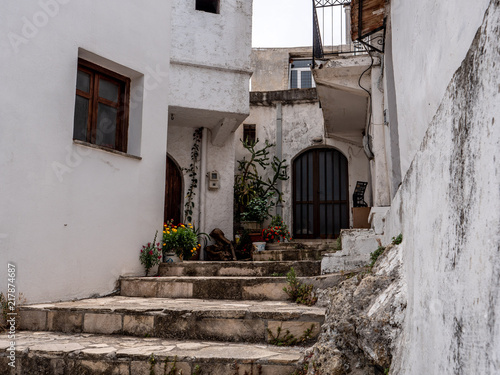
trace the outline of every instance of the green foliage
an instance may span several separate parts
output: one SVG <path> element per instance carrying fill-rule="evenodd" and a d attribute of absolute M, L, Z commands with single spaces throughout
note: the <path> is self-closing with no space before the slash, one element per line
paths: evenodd
<path fill-rule="evenodd" d="M 269 216 L 269 210 L 279 202 L 283 202 L 282 194 L 278 189 L 277 182 L 287 180 L 288 178 L 286 161 L 275 157 L 271 160 L 269 156 L 269 149 L 276 145 L 269 143 L 266 139 L 265 144 L 262 148 L 257 148 L 259 141 L 257 138 L 256 142 L 251 143 L 241 140 L 244 147 L 250 154 L 250 159 L 244 158 L 238 162 L 238 172 L 235 177 L 234 189 L 235 213 L 240 214 L 252 211 L 255 212 L 240 216 L 236 215 L 237 219 L 253 221 L 254 214 L 258 212 L 256 216 L 257 220 L 261 222 Z M 260 167 L 264 173 L 271 167 L 273 172 L 270 178 L 263 177 L 259 172 Z"/>
<path fill-rule="evenodd" d="M 384 375 L 388 375 L 390 370 L 390 368 L 386 368 L 384 371 Z"/>
<path fill-rule="evenodd" d="M 297 338 L 287 330 L 285 331 L 283 337 L 282 334 L 283 332 L 281 324 L 277 329 L 276 335 L 269 329 L 267 329 L 270 339 L 268 340 L 270 344 L 278 346 L 292 346 L 297 344 L 302 343 L 312 338 L 312 333 L 315 325 L 311 323 L 311 327 L 305 330 L 303 334 L 300 338 Z"/>
<path fill-rule="evenodd" d="M 198 365 L 197 364 L 194 368 L 192 375 L 202 375 L 202 371 L 200 366 Z"/>
<path fill-rule="evenodd" d="M 203 128 L 199 128 L 194 131 L 193 136 L 193 145 L 191 149 L 191 162 L 189 168 L 183 168 L 182 170 L 187 173 L 190 179 L 190 184 L 188 188 L 186 196 L 186 200 L 184 212 L 185 220 L 187 222 L 193 222 L 192 217 L 195 204 L 194 203 L 195 190 L 198 186 L 197 172 L 198 168 L 197 164 L 198 162 L 200 147 L 202 136 L 202 132 Z"/>
<path fill-rule="evenodd" d="M 0 315 L 0 332 L 3 332 L 6 328 L 8 312 L 9 312 L 9 307 L 8 302 L 6 298 L 3 293 L 0 293 L 0 306 L 1 310 Z"/>
<path fill-rule="evenodd" d="M 396 237 L 392 237 L 392 244 L 394 245 L 398 245 L 402 243 L 403 238 L 402 234 L 400 234 Z"/>
<path fill-rule="evenodd" d="M 375 251 L 370 254 L 371 262 L 369 266 L 372 267 L 373 267 L 379 257 L 379 256 L 383 254 L 385 250 L 385 247 L 381 246 L 379 246 L 376 251 Z"/>
<path fill-rule="evenodd" d="M 256 197 L 251 199 L 246 208 L 245 212 L 242 212 L 240 217 L 242 221 L 256 221 L 260 223 L 270 216 L 269 211 L 273 206 L 273 202 L 270 198 L 272 196 L 267 196 L 263 197 Z"/>
<path fill-rule="evenodd" d="M 151 354 L 148 361 L 150 365 L 150 370 L 149 374 L 151 375 L 155 375 L 155 369 L 156 359 L 154 355 L 155 354 Z"/>
<path fill-rule="evenodd" d="M 299 304 L 303 304 L 308 306 L 312 306 L 317 302 L 317 298 L 313 292 L 313 285 L 304 284 L 299 281 L 296 276 L 296 272 L 292 266 L 286 276 L 287 277 L 288 287 L 284 287 L 283 289 L 288 295 L 291 300 Z"/>
<path fill-rule="evenodd" d="M 163 252 L 169 252 L 174 251 L 181 259 L 188 260 L 193 256 L 201 246 L 198 242 L 198 235 L 196 234 L 192 224 L 185 225 L 181 223 L 175 226 L 172 219 L 170 222 L 164 224 L 163 237 Z"/>
<path fill-rule="evenodd" d="M 156 231 L 153 242 L 150 242 L 146 245 L 142 247 L 140 254 L 140 260 L 141 264 L 145 267 L 146 276 L 148 276 L 150 270 L 153 266 L 157 265 L 161 262 L 162 256 L 162 251 L 160 245 L 160 243 L 156 243 L 156 239 L 157 237 L 158 231 Z"/>

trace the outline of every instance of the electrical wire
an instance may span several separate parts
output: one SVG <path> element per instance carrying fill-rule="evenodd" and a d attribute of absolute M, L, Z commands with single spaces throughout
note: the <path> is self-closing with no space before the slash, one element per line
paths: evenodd
<path fill-rule="evenodd" d="M 369 96 L 369 120 L 366 129 L 365 133 L 368 137 L 371 124 L 372 106 L 372 99 L 371 92 L 362 86 L 361 83 L 362 78 L 366 72 L 368 72 L 373 67 L 374 63 L 374 59 L 371 53 L 364 43 L 363 46 L 370 57 L 371 59 L 371 63 L 369 67 L 364 71 L 361 74 L 358 80 L 358 86 L 366 92 Z"/>

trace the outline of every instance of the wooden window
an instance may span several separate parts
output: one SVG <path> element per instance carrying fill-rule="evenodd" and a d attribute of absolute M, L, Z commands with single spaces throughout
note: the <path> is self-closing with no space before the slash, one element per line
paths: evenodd
<path fill-rule="evenodd" d="M 74 130 L 73 139 L 120 151 L 127 152 L 127 142 L 128 126 L 130 79 L 85 60 L 79 59 L 78 64 L 76 88 L 76 98 L 74 120 Z"/>
<path fill-rule="evenodd" d="M 219 14 L 219 0 L 196 0 L 196 10 L 203 11 L 211 13 Z"/>
<path fill-rule="evenodd" d="M 256 139 L 256 125 L 254 124 L 244 124 L 243 135 L 243 140 L 247 142 L 248 143 L 255 143 Z"/>

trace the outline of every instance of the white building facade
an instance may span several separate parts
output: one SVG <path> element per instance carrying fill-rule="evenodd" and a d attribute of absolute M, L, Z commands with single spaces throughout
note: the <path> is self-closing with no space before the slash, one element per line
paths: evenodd
<path fill-rule="evenodd" d="M 30 302 L 63 300 L 111 293 L 120 275 L 140 275 L 144 271 L 138 260 L 140 247 L 152 239 L 156 230 L 161 230 L 164 219 L 164 209 L 167 153 L 171 153 L 180 167 L 187 167 L 183 152 L 189 154 L 192 143 L 192 130 L 197 127 L 212 128 L 212 135 L 203 152 L 205 159 L 220 149 L 232 153 L 233 143 L 226 144 L 227 129 L 248 115 L 248 91 L 251 15 L 251 3 L 234 0 L 184 2 L 180 1 L 138 3 L 112 0 L 104 2 L 48 0 L 23 4 L 6 4 L 0 17 L 2 33 L 1 94 L 5 105 L 1 112 L 1 197 L 0 242 L 3 266 L 0 275 L 6 281 L 8 261 L 15 264 L 17 289 Z M 232 224 L 216 217 L 226 209 L 217 207 L 206 227 L 222 222 L 223 229 L 231 230 Z M 232 179 L 223 176 L 220 189 L 211 193 L 216 200 L 232 187 Z M 241 43 L 238 53 L 229 55 L 226 50 L 235 48 L 237 38 Z M 218 168 L 206 162 L 206 170 Z"/>

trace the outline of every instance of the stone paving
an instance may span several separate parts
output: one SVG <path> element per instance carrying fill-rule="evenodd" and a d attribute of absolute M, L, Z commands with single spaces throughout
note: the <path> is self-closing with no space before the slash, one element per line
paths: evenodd
<path fill-rule="evenodd" d="M 65 366 L 68 367 L 68 361 L 77 362 L 94 370 L 96 374 L 109 367 L 125 369 L 121 372 L 112 372 L 119 374 L 134 374 L 134 368 L 140 374 L 144 373 L 150 365 L 148 361 L 153 353 L 159 363 L 156 374 L 164 373 L 160 362 L 164 363 L 167 358 L 171 365 L 177 356 L 177 368 L 185 368 L 184 374 L 191 374 L 196 364 L 210 373 L 216 374 L 214 366 L 234 367 L 237 360 L 243 359 L 245 363 L 239 365 L 242 369 L 254 366 L 260 366 L 264 374 L 290 374 L 304 350 L 302 347 L 282 347 L 263 345 L 255 345 L 220 342 L 167 340 L 158 338 L 138 338 L 123 336 L 117 336 L 86 334 L 69 334 L 49 332 L 38 332 L 20 331 L 16 335 L 17 362 L 26 364 L 30 355 L 41 355 L 51 360 L 58 358 L 65 361 Z M 10 373 L 1 371 L 7 369 L 5 353 L 10 344 L 6 334 L 0 336 L 0 374 Z M 57 364 L 51 364 L 47 366 L 57 366 Z M 78 365 L 73 362 L 72 366 Z"/>

